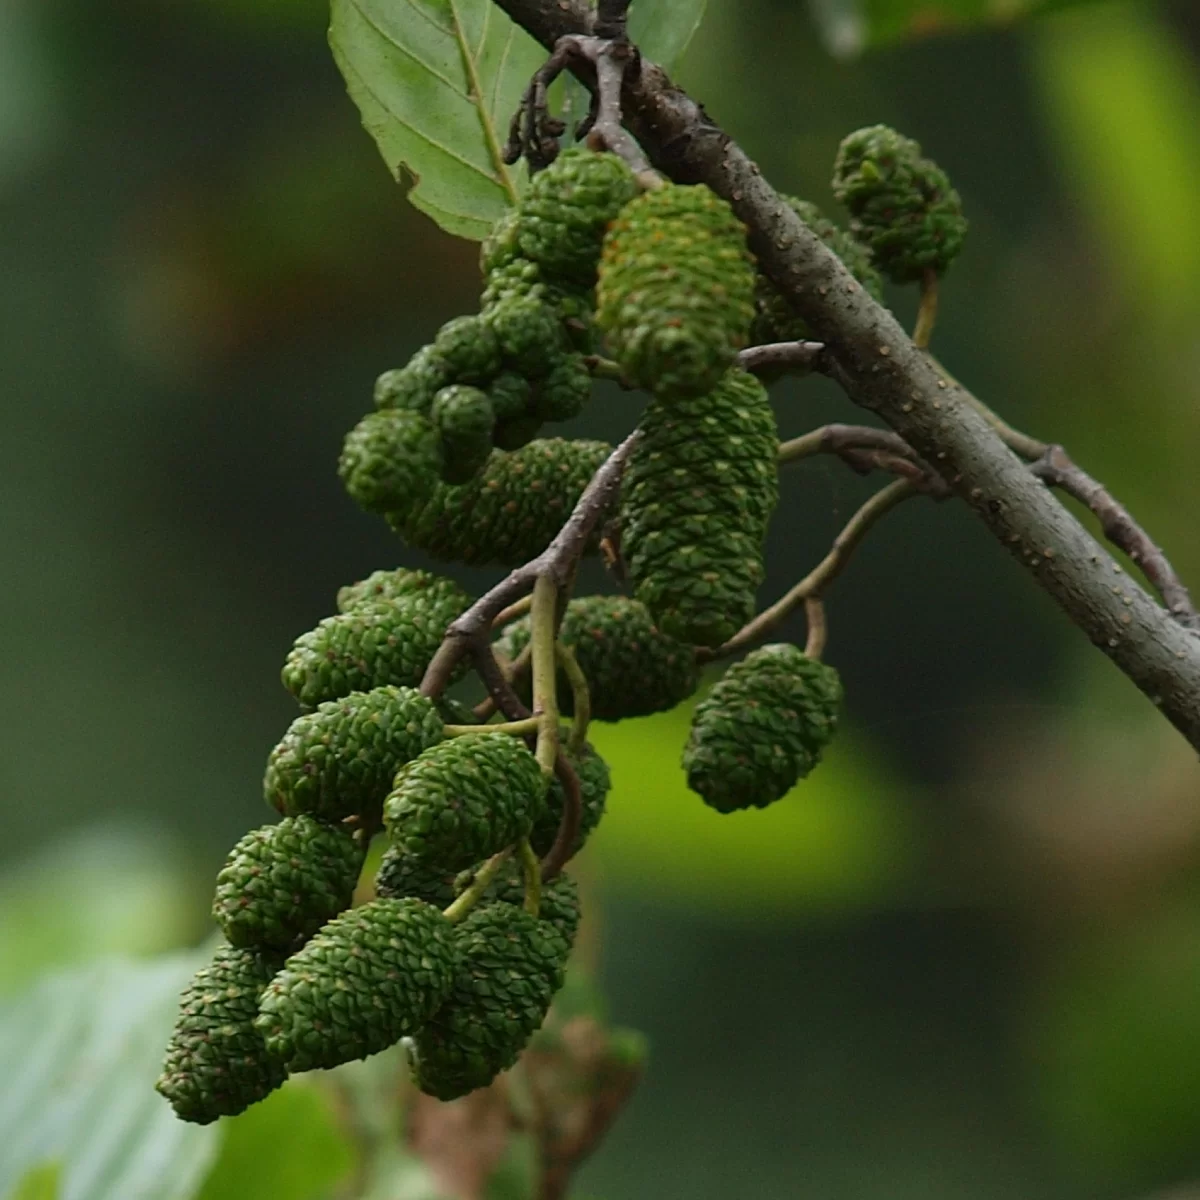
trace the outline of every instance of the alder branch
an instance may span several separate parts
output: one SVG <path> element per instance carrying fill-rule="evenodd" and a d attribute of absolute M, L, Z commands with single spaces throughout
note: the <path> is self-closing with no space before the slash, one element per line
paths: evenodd
<path fill-rule="evenodd" d="M 626 72 L 622 102 L 627 125 L 657 168 L 679 183 L 704 183 L 729 202 L 746 227 L 760 266 L 826 348 L 827 371 L 856 403 L 877 414 L 944 478 L 1073 621 L 1152 700 L 1195 747 L 1200 748 L 1200 637 L 1178 622 L 1132 579 L 999 437 L 967 392 L 953 382 L 914 344 L 890 312 L 874 301 L 839 260 L 766 182 L 756 164 L 658 65 L 642 59 L 636 72 Z M 576 0 L 494 0 L 509 16 L 550 49 L 564 35 L 590 33 L 588 8 Z"/>
<path fill-rule="evenodd" d="M 726 642 L 716 649 L 697 651 L 699 661 L 710 661 L 733 655 L 772 634 L 796 608 L 813 600 L 820 600 L 827 588 L 845 567 L 854 551 L 874 524 L 899 504 L 921 492 L 915 480 L 899 479 L 877 492 L 859 508 L 836 537 L 828 554 L 814 569 L 776 602 L 758 614 Z M 815 643 L 817 655 L 824 647 L 824 611 L 810 608 L 810 619 L 821 622 Z M 810 636 L 810 647 L 815 644 Z"/>
<path fill-rule="evenodd" d="M 742 350 L 737 357 L 738 364 L 743 370 L 753 373 L 780 371 L 804 372 L 818 370 L 825 347 L 822 342 L 802 341 L 767 343 Z"/>
<path fill-rule="evenodd" d="M 505 716 L 512 721 L 531 715 L 519 701 L 492 654 L 489 639 L 496 617 L 531 591 L 539 577 L 546 576 L 560 589 L 570 584 L 576 564 L 602 516 L 614 500 L 627 461 L 640 435 L 635 429 L 605 460 L 584 490 L 565 524 L 543 552 L 514 570 L 451 623 L 419 686 L 423 695 L 434 698 L 442 694 L 459 662 L 468 655 Z"/>

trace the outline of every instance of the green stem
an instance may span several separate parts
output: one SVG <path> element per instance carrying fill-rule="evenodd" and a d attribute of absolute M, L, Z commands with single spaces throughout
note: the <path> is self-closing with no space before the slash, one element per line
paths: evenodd
<path fill-rule="evenodd" d="M 939 293 L 939 282 L 937 273 L 931 269 L 926 269 L 921 284 L 920 302 L 917 319 L 912 338 L 914 345 L 920 349 L 926 349 L 930 343 L 937 316 Z"/>
<path fill-rule="evenodd" d="M 539 862 L 527 837 L 518 842 L 518 851 L 521 862 L 525 892 L 524 909 L 536 918 L 539 914 L 541 897 L 541 874 Z"/>
<path fill-rule="evenodd" d="M 550 575 L 538 575 L 534 586 L 531 619 L 532 676 L 533 713 L 539 719 L 536 749 L 537 761 L 547 779 L 552 775 L 558 751 L 559 733 L 559 718 L 556 686 L 557 678 L 555 646 L 558 587 Z"/>
<path fill-rule="evenodd" d="M 590 692 L 587 680 L 572 649 L 560 641 L 555 644 L 558 663 L 567 678 L 572 690 L 574 716 L 568 747 L 569 751 L 575 755 L 581 753 L 586 743 L 587 732 L 591 717 Z"/>
<path fill-rule="evenodd" d="M 522 720 L 492 724 L 464 725 L 445 724 L 443 731 L 447 737 L 455 737 L 470 734 L 509 734 L 515 736 L 526 736 L 537 732 L 539 723 L 537 717 L 531 717 Z"/>
<path fill-rule="evenodd" d="M 487 890 L 503 864 L 512 855 L 513 847 L 508 847 L 489 858 L 476 874 L 472 882 L 443 912 L 444 918 L 451 923 L 455 923 L 463 919 L 472 909 Z"/>

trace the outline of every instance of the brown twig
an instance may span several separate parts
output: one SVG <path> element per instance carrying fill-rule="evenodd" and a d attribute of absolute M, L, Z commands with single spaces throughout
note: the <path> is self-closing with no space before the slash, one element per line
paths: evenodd
<path fill-rule="evenodd" d="M 913 332 L 912 339 L 914 346 L 923 349 L 927 348 L 930 343 L 936 322 L 939 297 L 939 280 L 937 272 L 930 268 L 926 268 L 921 282 L 920 301 L 917 319 Z"/>
<path fill-rule="evenodd" d="M 742 369 L 751 373 L 788 371 L 806 372 L 818 369 L 825 347 L 824 343 L 808 341 L 767 343 L 742 350 L 737 357 L 737 363 Z"/>
<path fill-rule="evenodd" d="M 767 637 L 802 603 L 823 596 L 825 590 L 845 567 L 855 549 L 875 523 L 899 504 L 920 492 L 918 485 L 912 480 L 902 479 L 893 482 L 875 494 L 859 508 L 835 539 L 829 552 L 815 568 L 780 599 L 758 614 L 722 646 L 697 653 L 703 662 L 730 656 Z"/>
<path fill-rule="evenodd" d="M 640 435 L 635 430 L 612 452 L 587 485 L 563 527 L 542 553 L 515 570 L 481 597 L 448 627 L 444 640 L 428 666 L 420 686 L 421 693 L 432 698 L 440 696 L 460 661 L 469 654 L 480 676 L 508 720 L 521 719 L 530 714 L 516 696 L 495 659 L 488 640 L 497 614 L 531 590 L 539 576 L 548 576 L 559 588 L 569 585 L 577 562 L 596 526 L 615 497 L 627 461 Z"/>
<path fill-rule="evenodd" d="M 1033 473 L 1048 485 L 1060 489 L 1085 505 L 1098 519 L 1105 537 L 1124 552 L 1142 571 L 1161 597 L 1165 606 L 1179 623 L 1192 630 L 1200 630 L 1200 616 L 1193 604 L 1189 592 L 1177 575 L 1165 554 L 1107 489 L 1073 462 L 1060 445 L 1050 445 L 1032 467 Z"/>
<path fill-rule="evenodd" d="M 807 626 L 807 635 L 804 654 L 811 659 L 820 659 L 824 651 L 828 636 L 827 618 L 824 603 L 818 595 L 812 595 L 805 598 L 805 610 Z"/>
<path fill-rule="evenodd" d="M 541 872 L 543 881 L 551 879 L 559 873 L 572 856 L 582 822 L 582 795 L 580 782 L 577 772 L 566 756 L 560 752 L 555 760 L 554 772 L 563 789 L 564 797 L 563 811 L 556 837 L 550 850 L 541 862 Z"/>

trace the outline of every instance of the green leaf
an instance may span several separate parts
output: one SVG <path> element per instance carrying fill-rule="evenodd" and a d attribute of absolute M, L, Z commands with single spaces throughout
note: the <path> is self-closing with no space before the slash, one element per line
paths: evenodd
<path fill-rule="evenodd" d="M 237 1117 L 221 1123 L 226 1135 L 219 1156 L 199 1195 L 199 1200 L 221 1200 L 240 1195 L 283 1200 L 316 1200 L 329 1194 L 354 1166 L 354 1149 L 337 1122 L 328 1095 L 310 1084 L 295 1080 Z"/>
<path fill-rule="evenodd" d="M 18 1183 L 26 1184 L 29 1171 L 56 1160 L 61 1166 L 56 1200 L 98 1200 L 110 1197 L 130 1200 L 192 1200 L 216 1152 L 220 1135 L 215 1126 L 201 1127 L 181 1123 L 153 1088 L 182 988 L 208 953 L 185 953 L 142 962 L 111 960 L 51 975 L 0 1008 L 0 1128 L 5 1131 L 0 1163 L 0 1196 L 8 1197 Z"/>
<path fill-rule="evenodd" d="M 850 57 L 868 49 L 909 39 L 944 33 L 963 32 L 982 25 L 999 25 L 1097 0 L 809 0 L 810 8 L 831 53 L 841 57 Z"/>
<path fill-rule="evenodd" d="M 410 201 L 451 234 L 480 240 L 519 193 L 519 174 L 500 160 L 509 121 L 530 78 L 546 53 L 490 0 L 333 0 L 330 38 L 334 56 L 367 129 L 398 180 L 406 169 L 416 181 L 408 194 Z"/>
<path fill-rule="evenodd" d="M 646 57 L 660 64 L 668 70 L 674 70 L 699 26 L 705 12 L 708 0 L 641 0 L 631 8 L 629 23 L 630 36 Z"/>

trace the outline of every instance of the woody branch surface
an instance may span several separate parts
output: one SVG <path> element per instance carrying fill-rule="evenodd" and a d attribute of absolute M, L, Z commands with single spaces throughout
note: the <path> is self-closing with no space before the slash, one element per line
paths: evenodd
<path fill-rule="evenodd" d="M 944 478 L 1073 621 L 1153 701 L 1194 746 L 1200 750 L 1200 639 L 1176 622 L 1108 553 L 1007 447 L 958 386 L 939 372 L 890 313 L 868 296 L 841 263 L 766 182 L 757 166 L 658 65 L 642 60 L 640 69 L 626 71 L 623 100 L 627 123 L 657 168 L 677 182 L 704 183 L 727 200 L 750 231 L 750 243 L 763 269 L 825 345 L 829 372 L 856 403 L 877 414 Z M 588 33 L 588 6 L 578 0 L 495 0 L 498 5 L 544 45 L 551 48 L 561 35 Z"/>

